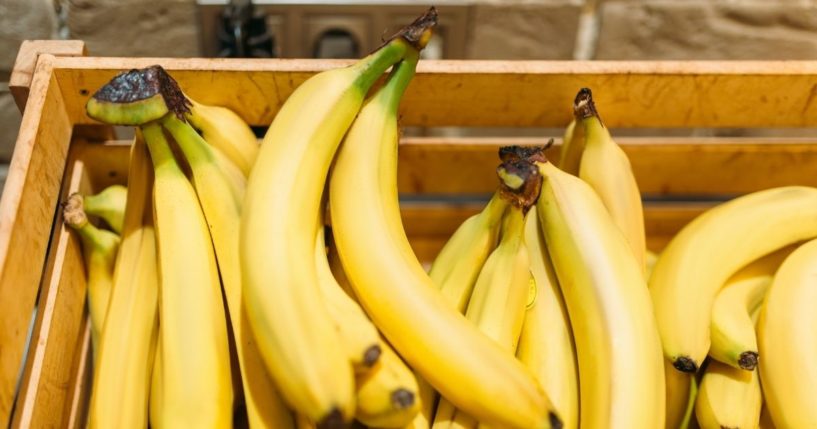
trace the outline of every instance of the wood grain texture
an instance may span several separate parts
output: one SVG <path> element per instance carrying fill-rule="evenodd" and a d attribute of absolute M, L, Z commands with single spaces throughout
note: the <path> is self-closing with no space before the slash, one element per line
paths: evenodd
<path fill-rule="evenodd" d="M 9 80 L 9 89 L 21 113 L 24 111 L 35 70 L 37 60 L 40 54 L 49 54 L 55 56 L 86 56 L 86 47 L 84 42 L 79 40 L 26 40 L 21 43 Z"/>
<path fill-rule="evenodd" d="M 23 120 L 0 204 L 0 301 L 4 309 L 0 313 L 0 410 L 0 424 L 8 422 L 30 319 L 43 269 L 69 144 L 72 125 L 64 109 L 65 104 L 52 71 L 54 56 L 43 54 L 39 58 Z"/>
<path fill-rule="evenodd" d="M 562 127 L 570 121 L 572 100 L 580 87 L 590 87 L 607 124 L 614 127 L 804 127 L 817 125 L 817 109 L 813 108 L 817 97 L 817 61 L 694 61 L 690 62 L 540 61 L 424 61 L 418 65 L 418 71 L 405 96 L 401 113 L 404 125 L 438 126 Z M 168 69 L 190 96 L 204 103 L 221 104 L 236 110 L 249 122 L 256 125 L 267 125 L 292 90 L 314 73 L 347 64 L 345 60 L 226 59 L 108 58 L 59 58 L 56 72 L 65 93 L 71 119 L 79 123 L 93 122 L 84 115 L 84 105 L 90 95 L 119 71 L 158 64 Z"/>
<path fill-rule="evenodd" d="M 14 428 L 64 427 L 68 425 L 80 361 L 85 358 L 82 348 L 86 329 L 87 313 L 85 307 L 87 284 L 80 238 L 64 224 L 62 216 L 58 211 L 45 270 L 31 342 L 12 424 Z M 60 200 L 65 200 L 71 193 L 78 192 L 86 194 L 91 191 L 91 185 L 83 163 L 72 154 Z"/>

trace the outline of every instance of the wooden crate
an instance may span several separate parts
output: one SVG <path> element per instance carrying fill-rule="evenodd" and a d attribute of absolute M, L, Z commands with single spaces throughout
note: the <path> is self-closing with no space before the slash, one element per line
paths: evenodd
<path fill-rule="evenodd" d="M 81 427 L 89 380 L 87 315 L 84 305 L 86 287 L 78 241 L 63 225 L 57 205 L 71 191 L 93 192 L 126 179 L 128 142 L 115 140 L 111 127 L 97 125 L 83 113 L 87 97 L 119 71 L 156 64 L 165 66 L 190 96 L 205 103 L 227 105 L 255 125 L 267 125 L 291 91 L 313 73 L 349 63 L 341 60 L 263 60 L 112 58 L 86 57 L 83 42 L 24 42 L 10 84 L 16 100 L 26 110 L 0 205 L 0 426 L 11 422 L 13 427 Z M 424 127 L 564 127 L 570 120 L 570 102 L 580 86 L 592 87 L 607 126 L 624 128 L 813 127 L 817 124 L 817 62 L 561 62 L 423 61 L 402 105 L 402 125 Z M 618 139 L 631 159 L 640 186 L 644 194 L 648 244 L 658 251 L 679 228 L 715 201 L 759 189 L 790 184 L 817 185 L 817 138 L 655 138 L 645 137 Z M 416 137 L 403 139 L 400 152 L 399 179 L 405 225 L 419 258 L 429 261 L 464 217 L 476 212 L 496 185 L 497 146 L 511 144 L 543 144 L 546 138 L 446 138 Z M 32 310 L 37 307 L 25 363 L 23 358 Z M 18 396 L 14 392 L 20 369 L 23 373 Z M 556 157 L 558 144 L 548 154 Z"/>

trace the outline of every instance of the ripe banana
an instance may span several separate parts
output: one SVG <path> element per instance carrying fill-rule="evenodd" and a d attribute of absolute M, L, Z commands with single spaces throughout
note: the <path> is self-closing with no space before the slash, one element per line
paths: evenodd
<path fill-rule="evenodd" d="M 162 364 L 161 329 L 159 329 L 156 345 L 155 356 L 153 361 L 150 390 L 149 405 L 150 428 L 162 428 L 163 405 L 165 401 L 162 390 L 162 385 L 164 376 L 162 368 Z"/>
<path fill-rule="evenodd" d="M 665 412 L 664 379 L 659 337 L 648 292 L 641 269 L 623 236 L 612 220 L 597 194 L 582 180 L 559 170 L 540 155 L 538 165 L 544 179 L 537 207 L 540 224 L 563 294 L 570 318 L 579 362 L 580 422 L 583 427 L 616 428 L 658 428 L 664 425 Z"/>
<path fill-rule="evenodd" d="M 410 423 L 418 413 L 420 409 L 420 401 L 417 380 L 412 372 L 386 342 L 381 341 L 382 357 L 370 371 L 357 377 L 356 384 L 357 407 L 355 414 L 356 419 L 368 426 L 382 428 L 401 428 Z"/>
<path fill-rule="evenodd" d="M 699 424 L 702 429 L 743 428 L 757 428 L 759 424 L 762 403 L 761 388 L 757 371 L 747 371 L 727 365 L 718 361 L 712 360 L 707 365 L 699 390 L 695 406 L 695 413 Z"/>
<path fill-rule="evenodd" d="M 226 155 L 228 159 L 240 169 L 245 177 L 249 175 L 258 155 L 259 149 L 258 140 L 250 127 L 243 119 L 230 109 L 224 107 L 201 104 L 188 97 L 191 104 L 189 112 L 184 117 L 200 132 L 202 137 L 210 144 Z"/>
<path fill-rule="evenodd" d="M 578 390 L 578 372 L 574 344 L 568 315 L 554 270 L 539 226 L 538 213 L 534 210 L 527 214 L 525 226 L 525 241 L 530 257 L 530 271 L 533 290 L 532 297 L 528 303 L 516 353 L 517 358 L 531 370 L 549 398 L 561 420 L 565 429 L 578 428 L 579 395 Z"/>
<path fill-rule="evenodd" d="M 121 245 L 116 260 L 112 291 L 109 304 L 109 313 L 101 334 L 94 371 L 89 409 L 89 427 L 94 428 L 143 428 L 147 426 L 150 379 L 157 336 L 158 314 L 157 304 L 158 294 L 158 275 L 156 269 L 156 250 L 153 229 L 149 224 L 152 217 L 150 206 L 152 174 L 149 156 L 142 137 L 138 132 L 131 150 L 128 178 L 129 188 L 124 216 Z"/>
<path fill-rule="evenodd" d="M 485 421 L 508 427 L 542 428 L 550 426 L 545 395 L 523 366 L 475 328 L 439 293 L 411 249 L 401 222 L 396 182 L 398 128 L 397 123 L 397 104 L 415 66 L 407 60 L 399 65 L 390 80 L 366 103 L 349 131 L 337 156 L 330 182 L 329 198 L 335 242 L 344 269 L 362 306 L 392 345 L 416 372 L 458 407 Z"/>
<path fill-rule="evenodd" d="M 219 276 L 210 235 L 194 189 L 176 163 L 160 124 L 150 123 L 142 127 L 154 167 L 153 209 L 157 241 L 160 279 L 161 361 L 163 375 L 161 388 L 163 399 L 159 421 L 160 427 L 227 427 L 231 425 L 233 396 L 226 321 L 219 281 Z"/>
<path fill-rule="evenodd" d="M 813 358 L 817 355 L 817 315 L 814 304 L 817 299 L 817 240 L 812 240 L 801 246 L 788 256 L 777 271 L 763 303 L 758 327 L 758 341 L 760 356 L 759 369 L 766 404 L 775 426 L 779 428 L 808 428 L 817 427 L 817 408 L 814 403 L 817 393 L 817 367 Z"/>
<path fill-rule="evenodd" d="M 675 370 L 669 360 L 664 359 L 665 388 L 666 408 L 666 419 L 664 427 L 667 429 L 687 429 L 690 425 L 693 419 L 693 414 L 695 402 L 697 395 L 697 383 L 694 375 Z"/>
<path fill-rule="evenodd" d="M 120 237 L 115 233 L 98 228 L 89 222 L 83 207 L 83 196 L 75 193 L 71 195 L 63 205 L 63 217 L 66 224 L 78 233 L 81 242 L 86 271 L 88 303 L 91 322 L 92 345 L 95 353 L 94 362 L 98 359 L 99 343 L 109 303 L 109 299 L 113 285 L 114 265 L 118 249 L 120 245 Z"/>
<path fill-rule="evenodd" d="M 236 349 L 248 417 L 251 428 L 266 428 L 291 427 L 293 423 L 292 416 L 284 404 L 265 368 L 255 340 L 248 330 L 247 315 L 242 303 L 241 269 L 238 255 L 241 207 L 244 177 L 229 177 L 218 160 L 214 149 L 201 138 L 189 124 L 183 122 L 174 115 L 168 115 L 161 121 L 180 148 L 192 172 L 193 183 L 211 235 L 231 321 L 233 336 L 236 340 Z"/>
<path fill-rule="evenodd" d="M 504 216 L 501 234 L 502 238 L 496 249 L 491 253 L 481 270 L 466 312 L 466 318 L 474 323 L 478 329 L 510 353 L 515 353 L 524 320 L 530 282 L 530 257 L 524 242 L 525 224 L 525 214 L 538 196 L 538 187 L 530 193 L 531 197 L 526 205 L 511 207 Z M 475 418 L 454 407 L 446 398 L 440 398 L 433 428 L 454 427 L 475 427 L 478 422 Z M 502 164 L 499 171 L 502 176 L 523 177 L 527 180 L 540 182 L 541 178 L 533 165 L 521 160 Z M 500 193 L 504 199 L 510 199 L 507 195 L 512 192 L 503 189 Z"/>
<path fill-rule="evenodd" d="M 357 372 L 369 372 L 380 358 L 382 351 L 378 331 L 357 303 L 348 295 L 342 289 L 333 275 L 327 258 L 324 229 L 320 228 L 317 236 L 315 252 L 316 264 L 320 289 L 320 297 L 326 305 L 326 309 L 339 336 L 344 351 Z"/>
<path fill-rule="evenodd" d="M 434 260 L 429 273 L 431 279 L 446 299 L 453 303 L 460 312 L 464 312 L 468 303 L 473 288 L 482 267 L 489 255 L 496 246 L 503 214 L 508 206 L 508 202 L 496 192 L 482 211 L 465 220 L 457 229 Z"/>
<path fill-rule="evenodd" d="M 624 235 L 642 271 L 646 276 L 646 242 L 642 202 L 641 197 L 628 157 L 613 139 L 601 119 L 596 109 L 591 92 L 588 88 L 582 88 L 577 95 L 574 104 L 574 112 L 577 122 L 576 126 L 584 128 L 584 138 L 585 146 L 581 156 L 579 171 L 579 177 L 586 182 L 596 191 L 614 222 Z"/>
<path fill-rule="evenodd" d="M 579 175 L 580 164 L 585 145 L 585 140 L 584 127 L 577 126 L 577 121 L 575 117 L 566 128 L 563 139 L 560 151 L 560 157 L 558 167 L 562 170 L 570 174 L 575 175 Z"/>
<path fill-rule="evenodd" d="M 345 355 L 334 352 L 341 349 L 341 342 L 322 301 L 314 298 L 320 294 L 315 258 L 315 243 L 321 196 L 332 159 L 341 140 L 357 114 L 367 92 L 384 71 L 403 57 L 412 44 L 417 44 L 436 20 L 436 10 L 431 10 L 371 55 L 348 67 L 319 73 L 300 85 L 278 112 L 264 139 L 254 168 L 249 177 L 241 222 L 240 249 L 244 297 L 251 325 L 270 373 L 290 406 L 313 421 L 332 426 L 351 419 L 355 409 L 352 367 Z"/>
<path fill-rule="evenodd" d="M 789 246 L 749 264 L 730 278 L 716 297 L 713 304 L 710 330 L 711 334 L 711 343 L 709 355 L 715 359 L 739 369 L 754 370 L 758 358 L 755 326 L 750 316 L 760 305 L 767 289 L 771 283 L 775 272 L 782 262 L 794 249 Z"/>
<path fill-rule="evenodd" d="M 650 279 L 650 288 L 665 355 L 677 369 L 686 372 L 696 372 L 710 348 L 710 327 L 714 297 L 731 275 L 750 262 L 785 246 L 817 235 L 817 188 L 790 186 L 760 191 L 740 197 L 711 209 L 695 219 L 674 237 L 659 257 Z"/>
<path fill-rule="evenodd" d="M 86 214 L 96 216 L 102 218 L 110 226 L 112 230 L 118 234 L 122 233 L 124 218 L 125 207 L 127 198 L 127 187 L 120 185 L 111 185 L 97 194 L 84 197 L 84 206 Z"/>

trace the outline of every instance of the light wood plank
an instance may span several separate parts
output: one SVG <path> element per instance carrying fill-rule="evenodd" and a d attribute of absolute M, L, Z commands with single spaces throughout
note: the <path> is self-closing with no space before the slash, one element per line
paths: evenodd
<path fill-rule="evenodd" d="M 817 109 L 813 109 L 817 90 L 817 61 L 694 61 L 690 62 L 540 61 L 429 61 L 422 61 L 404 99 L 401 114 L 405 125 L 443 126 L 560 127 L 570 122 L 572 100 L 580 87 L 591 87 L 607 125 L 617 127 L 798 127 L 817 126 Z M 71 118 L 80 123 L 90 123 L 84 112 L 84 104 L 91 94 L 119 71 L 156 64 L 164 65 L 192 97 L 206 103 L 222 104 L 239 111 L 251 124 L 262 125 L 270 123 L 275 113 L 292 90 L 314 73 L 350 63 L 342 60 L 109 58 L 60 58 L 57 67 L 57 74 L 63 87 Z"/>
<path fill-rule="evenodd" d="M 84 42 L 80 40 L 26 40 L 21 43 L 9 80 L 9 89 L 20 111 L 24 111 L 35 70 L 37 60 L 40 54 L 50 54 L 56 56 L 86 56 L 86 47 Z"/>
<path fill-rule="evenodd" d="M 63 222 L 61 212 L 55 217 L 58 224 L 54 229 L 51 246 L 47 261 L 34 329 L 15 411 L 12 427 L 17 428 L 42 427 L 64 427 L 68 422 L 71 403 L 79 360 L 83 359 L 83 353 L 78 349 L 82 344 L 87 316 L 85 301 L 87 285 L 80 239 Z M 82 161 L 70 161 L 60 200 L 64 200 L 73 192 L 90 193 L 91 186 Z M 71 159 L 77 159 L 72 153 Z"/>
<path fill-rule="evenodd" d="M 39 58 L 23 120 L 0 204 L 0 302 L 3 306 L 0 316 L 0 376 L 0 425 L 8 422 L 31 313 L 37 294 L 56 208 L 71 132 L 71 123 L 66 114 L 61 94 L 52 73 L 53 55 L 42 54 Z"/>

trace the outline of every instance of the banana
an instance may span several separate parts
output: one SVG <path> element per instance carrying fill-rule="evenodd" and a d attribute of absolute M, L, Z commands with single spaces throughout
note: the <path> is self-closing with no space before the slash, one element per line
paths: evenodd
<path fill-rule="evenodd" d="M 761 388 L 757 371 L 748 371 L 725 364 L 712 359 L 707 365 L 699 390 L 695 406 L 695 414 L 701 429 L 720 429 L 725 428 L 754 429 L 759 426 L 762 402 Z"/>
<path fill-rule="evenodd" d="M 502 238 L 498 246 L 489 256 L 480 272 L 466 311 L 466 318 L 474 323 L 477 328 L 502 347 L 513 354 L 516 350 L 525 315 L 525 307 L 529 293 L 530 259 L 524 240 L 526 213 L 538 195 L 538 187 L 533 187 L 528 201 L 521 205 L 513 205 L 504 216 L 501 234 Z M 454 411 L 454 406 L 445 398 L 440 398 L 433 428 L 452 427 L 475 427 L 477 422 L 475 418 L 459 410 Z M 512 161 L 501 164 L 499 171 L 501 177 L 523 177 L 527 180 L 540 182 L 541 178 L 533 165 L 523 161 Z M 508 195 L 514 191 L 503 189 L 500 193 L 503 199 L 509 200 Z"/>
<path fill-rule="evenodd" d="M 329 197 L 335 243 L 344 269 L 360 303 L 389 342 L 419 375 L 458 407 L 484 421 L 507 427 L 528 428 L 543 428 L 551 426 L 545 395 L 523 366 L 473 326 L 441 295 L 412 251 L 401 222 L 396 182 L 398 128 L 397 123 L 397 106 L 402 92 L 414 70 L 413 60 L 406 60 L 397 66 L 393 76 L 364 106 L 348 133 L 336 158 L 329 184 Z"/>
<path fill-rule="evenodd" d="M 584 145 L 579 168 L 579 177 L 586 182 L 596 191 L 614 222 L 624 235 L 642 271 L 646 277 L 646 242 L 642 202 L 641 197 L 628 157 L 612 138 L 597 112 L 590 89 L 582 88 L 577 95 L 574 104 L 574 113 L 578 126 L 584 129 Z"/>
<path fill-rule="evenodd" d="M 713 358 L 739 369 L 754 370 L 758 357 L 755 327 L 750 314 L 759 307 L 775 272 L 782 262 L 794 249 L 789 246 L 751 263 L 732 276 L 717 295 L 713 304 L 710 330 L 711 334 L 711 343 L 709 355 Z"/>
<path fill-rule="evenodd" d="M 693 419 L 693 414 L 695 402 L 697 395 L 697 383 L 694 375 L 675 370 L 669 360 L 664 359 L 666 411 L 665 429 L 687 429 Z"/>
<path fill-rule="evenodd" d="M 348 67 L 319 73 L 299 86 L 278 112 L 266 135 L 248 182 L 241 223 L 240 250 L 244 298 L 252 328 L 269 371 L 289 405 L 312 421 L 332 427 L 351 419 L 355 409 L 352 366 L 344 354 L 337 353 L 342 344 L 322 301 L 314 298 L 320 294 L 315 258 L 315 243 L 321 196 L 332 159 L 341 140 L 358 113 L 366 93 L 384 71 L 403 57 L 411 45 L 426 42 L 426 30 L 436 22 L 436 11 L 432 9 L 371 55 Z"/>
<path fill-rule="evenodd" d="M 84 197 L 84 206 L 86 214 L 96 216 L 102 218 L 110 226 L 112 230 L 118 234 L 122 233 L 124 219 L 124 215 L 127 198 L 127 187 L 120 185 L 111 185 L 97 194 Z"/>
<path fill-rule="evenodd" d="M 672 361 L 677 370 L 695 373 L 710 349 L 712 306 L 715 296 L 731 275 L 750 262 L 785 246 L 817 235 L 817 188 L 790 186 L 760 191 L 740 197 L 709 210 L 692 221 L 675 236 L 664 250 L 655 265 L 650 281 L 650 288 L 665 356 Z"/>
<path fill-rule="evenodd" d="M 381 344 L 382 357 L 370 371 L 356 378 L 356 407 L 355 418 L 367 426 L 382 428 L 400 428 L 410 423 L 418 413 L 420 409 L 420 401 L 417 381 L 414 375 L 391 347 L 383 340 Z"/>
<path fill-rule="evenodd" d="M 243 119 L 230 109 L 224 107 L 201 104 L 188 97 L 191 104 L 189 112 L 184 116 L 199 131 L 204 139 L 210 144 L 226 155 L 226 157 L 240 169 L 245 177 L 249 175 L 258 155 L 259 149 L 258 140 L 250 127 Z"/>
<path fill-rule="evenodd" d="M 230 427 L 232 420 L 232 405 L 233 397 L 227 329 L 219 281 L 219 275 L 209 231 L 194 189 L 176 163 L 160 124 L 156 122 L 141 126 L 154 166 L 153 209 L 156 232 L 161 290 L 160 303 L 162 366 L 161 388 L 163 400 L 158 426 L 170 428 L 183 427 Z"/>
<path fill-rule="evenodd" d="M 574 114 L 574 119 L 567 125 L 563 138 L 558 165 L 560 169 L 570 174 L 579 175 L 580 164 L 585 145 L 585 140 L 584 127 L 577 126 L 577 121 Z"/>
<path fill-rule="evenodd" d="M 99 343 L 109 303 L 109 298 L 112 290 L 115 260 L 120 243 L 120 238 L 117 234 L 98 228 L 89 222 L 83 206 L 83 196 L 76 193 L 71 195 L 63 205 L 63 217 L 66 224 L 78 233 L 81 241 L 86 271 L 88 308 L 91 321 L 91 331 L 94 354 L 94 361 L 98 361 Z"/>
<path fill-rule="evenodd" d="M 150 379 L 157 337 L 158 315 L 158 280 L 154 231 L 151 222 L 150 197 L 152 178 L 150 160 L 142 137 L 138 132 L 131 151 L 128 179 L 129 188 L 125 206 L 121 245 L 116 260 L 107 317 L 100 338 L 97 357 L 94 367 L 90 404 L 88 411 L 90 428 L 145 428 L 148 421 L 148 398 L 150 390 Z"/>
<path fill-rule="evenodd" d="M 465 220 L 457 229 L 436 257 L 429 272 L 430 278 L 448 300 L 453 303 L 460 312 L 464 312 L 468 303 L 473 288 L 482 267 L 491 252 L 496 246 L 503 214 L 508 206 L 508 202 L 496 192 L 492 197 L 484 209 L 479 213 Z"/>
<path fill-rule="evenodd" d="M 527 216 L 525 226 L 525 242 L 530 255 L 530 271 L 533 290 L 533 299 L 528 302 L 516 355 L 533 373 L 543 388 L 561 419 L 565 429 L 578 428 L 579 395 L 578 390 L 578 374 L 574 343 L 568 316 L 553 266 L 540 230 L 537 211 L 533 210 Z"/>
<path fill-rule="evenodd" d="M 318 278 L 318 283 L 320 287 L 320 297 L 324 302 L 328 313 L 339 335 L 344 351 L 357 372 L 369 372 L 378 361 L 382 352 L 378 331 L 357 303 L 350 296 L 345 293 L 333 275 L 327 258 L 324 229 L 320 228 L 317 236 L 315 253 Z"/>
<path fill-rule="evenodd" d="M 760 355 L 759 370 L 766 404 L 775 426 L 779 428 L 808 428 L 817 427 L 817 408 L 814 403 L 817 393 L 817 366 L 814 361 L 817 351 L 817 312 L 813 311 L 817 297 L 817 240 L 812 240 L 801 246 L 788 256 L 777 271 L 772 284 L 766 294 L 758 324 L 758 342 Z"/>
<path fill-rule="evenodd" d="M 769 413 L 768 408 L 765 404 L 765 400 L 763 406 L 762 406 L 760 419 L 760 423 L 758 427 L 760 429 L 776 429 L 776 427 L 772 421 Z"/>
<path fill-rule="evenodd" d="M 612 220 L 598 195 L 581 179 L 563 172 L 540 156 L 534 158 L 544 179 L 537 207 L 540 224 L 563 294 L 572 326 L 579 366 L 580 420 L 582 427 L 617 428 L 655 428 L 664 426 L 665 410 L 664 377 L 659 338 L 651 304 L 641 268 L 631 252 L 627 242 Z"/>
<path fill-rule="evenodd" d="M 243 177 L 231 178 L 220 163 L 214 148 L 210 147 L 189 124 L 183 122 L 174 115 L 168 115 L 162 121 L 163 126 L 169 131 L 180 148 L 191 169 L 193 183 L 211 235 L 231 322 L 233 336 L 236 340 L 236 349 L 250 428 L 284 428 L 293 426 L 293 419 L 266 371 L 255 340 L 247 328 L 246 311 L 242 304 L 242 288 L 240 263 L 238 255 L 241 208 L 244 184 Z"/>
<path fill-rule="evenodd" d="M 645 254 L 646 274 L 647 280 L 651 276 L 654 266 L 658 258 L 658 254 L 648 249 L 647 249 Z"/>
<path fill-rule="evenodd" d="M 164 376 L 162 368 L 162 364 L 161 329 L 159 329 L 155 349 L 155 356 L 152 362 L 152 369 L 150 389 L 149 406 L 150 428 L 163 428 L 161 420 L 164 411 L 163 408 L 164 400 L 162 389 L 162 385 Z"/>

